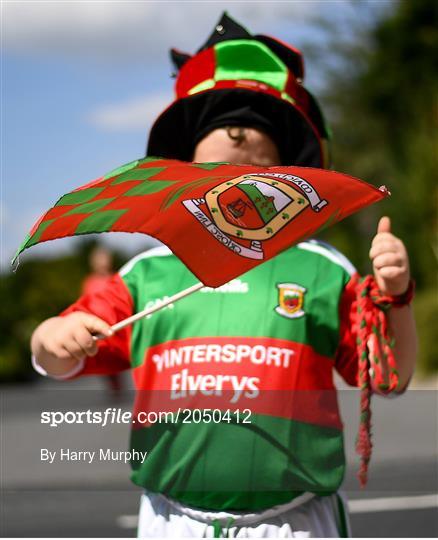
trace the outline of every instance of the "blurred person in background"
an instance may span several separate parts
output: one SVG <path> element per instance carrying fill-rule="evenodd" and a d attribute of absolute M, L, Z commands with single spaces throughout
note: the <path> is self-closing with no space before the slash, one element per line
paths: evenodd
<path fill-rule="evenodd" d="M 234 287 L 224 287 L 216 294 L 197 293 L 172 308 L 156 313 L 149 319 L 113 334 L 109 327 L 150 302 L 189 285 L 194 277 L 165 246 L 139 255 L 124 266 L 99 293 L 84 296 L 61 315 L 43 322 L 34 332 L 31 348 L 41 369 L 54 378 L 67 379 L 86 374 L 108 373 L 133 368 L 140 401 L 142 390 L 171 391 L 164 385 L 166 369 L 159 369 L 160 358 L 185 351 L 190 374 L 199 377 L 236 377 L 251 366 L 236 360 L 235 344 L 247 351 L 274 349 L 293 356 L 285 372 L 272 363 L 259 366 L 261 390 L 280 390 L 287 384 L 296 401 L 297 417 L 278 418 L 253 412 L 251 426 L 226 422 L 176 425 L 156 424 L 132 431 L 131 447 L 149 451 L 144 463 L 132 461 L 132 480 L 143 489 L 138 533 L 140 537 L 286 537 L 301 536 L 336 537 L 349 535 L 348 517 L 343 497 L 339 493 L 345 470 L 343 435 L 331 372 L 336 369 L 351 386 L 361 386 L 363 381 L 357 347 L 359 329 L 357 300 L 361 285 L 357 271 L 341 253 L 324 243 L 311 239 L 289 249 L 237 279 Z M 248 163 L 264 167 L 285 164 L 313 167 L 327 167 L 327 132 L 318 104 L 302 84 L 304 73 L 301 52 L 266 35 L 253 36 L 225 14 L 209 38 L 193 57 L 174 49 L 171 56 L 178 71 L 176 101 L 159 116 L 150 133 L 148 154 L 191 161 Z M 402 241 L 392 234 L 388 217 L 381 218 L 370 251 L 375 281 L 374 304 L 365 315 L 374 316 L 384 304 L 390 335 L 395 338 L 398 386 L 370 384 L 374 393 L 397 395 L 406 389 L 413 372 L 416 354 L 416 333 L 410 305 L 413 290 L 407 253 Z M 206 348 L 212 345 L 217 359 L 206 363 Z M 384 357 L 380 363 L 384 379 L 390 377 Z M 171 373 L 181 377 L 184 366 L 177 364 Z M 98 343 L 93 340 L 95 332 L 107 337 Z M 370 458 L 370 447 L 363 455 L 365 466 Z M 313 419 L 298 416 L 313 413 Z M 328 391 L 335 399 L 325 400 Z M 363 423 L 370 417 L 366 408 Z M 336 426 L 326 422 L 335 417 Z M 271 392 L 276 400 L 282 394 Z"/>
<path fill-rule="evenodd" d="M 85 278 L 82 283 L 81 290 L 81 295 L 93 295 L 105 289 L 114 274 L 113 261 L 113 253 L 106 247 L 99 244 L 92 249 L 89 255 L 89 264 L 90 272 Z M 106 377 L 109 387 L 114 397 L 118 397 L 122 389 L 122 376 L 118 373 L 113 373 Z"/>
<path fill-rule="evenodd" d="M 89 264 L 90 272 L 83 281 L 81 288 L 81 294 L 93 294 L 104 288 L 114 273 L 113 262 L 113 256 L 110 250 L 101 245 L 98 245 L 93 248 L 89 255 Z"/>

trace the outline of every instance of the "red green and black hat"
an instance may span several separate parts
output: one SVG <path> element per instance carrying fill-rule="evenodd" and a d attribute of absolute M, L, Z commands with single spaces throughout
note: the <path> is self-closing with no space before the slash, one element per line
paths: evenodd
<path fill-rule="evenodd" d="M 328 132 L 320 109 L 315 99 L 303 85 L 304 71 L 303 58 L 300 51 L 274 38 L 263 35 L 253 35 L 224 13 L 212 34 L 194 56 L 172 49 L 171 57 L 177 71 L 175 90 L 177 98 L 156 120 L 150 132 L 147 154 L 188 161 L 192 160 L 195 145 L 210 131 L 219 127 L 230 126 L 255 127 L 263 130 L 277 143 L 282 164 L 317 167 L 328 167 Z"/>

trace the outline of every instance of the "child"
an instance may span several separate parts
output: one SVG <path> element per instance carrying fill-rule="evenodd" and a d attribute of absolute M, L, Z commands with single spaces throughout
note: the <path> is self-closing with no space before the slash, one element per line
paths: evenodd
<path fill-rule="evenodd" d="M 413 371 L 416 353 L 415 327 L 410 306 L 411 290 L 408 257 L 403 243 L 391 233 L 389 217 L 381 218 L 370 251 L 375 280 L 373 302 L 391 305 L 382 324 L 388 324 L 388 334 L 395 338 L 394 359 L 398 373 L 398 386 L 390 385 L 390 367 L 382 354 L 380 385 L 370 380 L 356 349 L 362 328 L 357 325 L 357 291 L 364 287 L 351 263 L 331 246 L 314 240 L 302 242 L 217 290 L 205 289 L 113 335 L 109 326 L 133 313 L 192 284 L 195 278 L 165 246 L 136 256 L 116 274 L 103 292 L 84 296 L 62 314 L 40 324 L 31 339 L 36 368 L 52 377 L 66 379 L 84 374 L 113 373 L 132 367 L 138 393 L 135 412 L 146 410 L 158 401 L 163 410 L 172 404 L 209 409 L 209 399 L 220 396 L 220 410 L 231 409 L 233 421 L 224 416 L 217 422 L 133 425 L 131 447 L 149 452 L 144 463 L 132 461 L 132 481 L 146 489 L 141 502 L 139 536 L 293 536 L 299 534 L 323 537 L 348 535 L 348 527 L 342 499 L 338 494 L 345 468 L 341 425 L 332 378 L 333 367 L 354 387 L 368 380 L 374 392 L 401 392 L 406 388 Z M 317 103 L 302 85 L 303 71 L 301 53 L 267 36 L 252 36 L 225 14 L 204 46 L 192 58 L 175 50 L 171 53 L 179 73 L 176 84 L 177 100 L 159 117 L 151 131 L 148 154 L 199 162 L 218 161 L 255 164 L 264 167 L 282 164 L 324 167 L 326 130 Z M 243 422 L 241 404 L 254 403 L 248 415 L 250 422 Z M 378 342 L 369 340 L 367 351 L 376 355 Z M 382 313 L 376 306 L 365 305 L 367 315 Z M 107 338 L 96 343 L 92 336 L 98 332 Z M 368 412 L 369 395 L 365 393 L 364 411 Z"/>

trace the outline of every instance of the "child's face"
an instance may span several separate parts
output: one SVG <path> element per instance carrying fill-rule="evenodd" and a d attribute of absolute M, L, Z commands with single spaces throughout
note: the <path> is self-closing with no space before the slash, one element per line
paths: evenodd
<path fill-rule="evenodd" d="M 230 128 L 234 130 L 242 130 L 243 138 L 232 138 L 229 134 L 229 128 L 220 128 L 214 130 L 198 143 L 195 149 L 193 161 L 198 162 L 227 162 L 235 164 L 248 164 L 264 166 L 273 166 L 281 164 L 280 158 L 277 147 L 269 136 L 260 130 L 253 128 Z"/>

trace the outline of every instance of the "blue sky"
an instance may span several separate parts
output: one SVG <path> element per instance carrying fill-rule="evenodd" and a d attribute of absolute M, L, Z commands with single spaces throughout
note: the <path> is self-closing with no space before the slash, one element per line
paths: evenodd
<path fill-rule="evenodd" d="M 298 46 L 310 40 L 324 40 L 314 21 L 317 16 L 328 19 L 341 29 L 344 15 L 352 11 L 350 3 L 343 1 L 295 1 L 281 2 L 231 1 L 227 2 L 103 1 L 18 1 L 2 1 L 2 64 L 1 71 L 2 105 L 1 221 L 2 231 L 1 262 L 3 271 L 8 271 L 9 260 L 34 221 L 64 193 L 144 154 L 147 132 L 153 120 L 172 98 L 171 67 L 167 51 L 172 45 L 192 53 L 206 40 L 224 8 L 252 32 L 270 34 Z M 140 235 L 105 235 L 112 245 L 137 252 L 146 241 Z M 72 248 L 74 240 L 66 239 L 33 248 L 34 255 L 50 255 Z M 311 88 L 321 83 L 311 65 L 307 65 L 307 85 Z M 379 13 L 388 2 L 369 2 L 371 12 Z"/>

